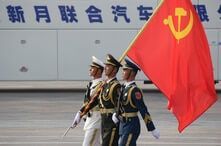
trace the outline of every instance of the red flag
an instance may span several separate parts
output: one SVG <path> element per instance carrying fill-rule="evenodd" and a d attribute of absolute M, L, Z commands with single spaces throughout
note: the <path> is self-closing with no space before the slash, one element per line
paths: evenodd
<path fill-rule="evenodd" d="M 179 123 L 178 131 L 180 132 L 195 120 L 209 108 L 217 99 L 217 98 L 214 86 L 213 72 L 209 48 L 206 36 L 204 30 L 196 12 L 190 1 L 191 0 L 164 0 L 164 1 L 148 23 L 144 27 L 144 28 L 132 44 L 129 51 L 127 52 L 127 56 L 140 66 L 145 74 L 166 96 L 169 102 L 169 107 L 176 117 Z"/>

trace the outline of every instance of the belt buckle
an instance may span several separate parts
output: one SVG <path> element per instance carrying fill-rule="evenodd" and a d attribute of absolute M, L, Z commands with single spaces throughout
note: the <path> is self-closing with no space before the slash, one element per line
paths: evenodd
<path fill-rule="evenodd" d="M 119 120 L 124 123 L 128 121 L 128 118 L 123 116 L 119 116 Z"/>

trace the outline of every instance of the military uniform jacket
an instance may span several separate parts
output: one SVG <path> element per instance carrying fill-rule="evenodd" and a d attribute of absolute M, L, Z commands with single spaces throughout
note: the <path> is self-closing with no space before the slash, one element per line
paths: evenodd
<path fill-rule="evenodd" d="M 155 129 L 155 127 L 152 121 L 149 113 L 145 104 L 143 100 L 143 94 L 140 88 L 139 89 L 135 83 L 136 82 L 131 82 L 122 90 L 120 104 L 120 124 L 119 133 L 120 135 L 125 134 L 133 133 L 135 134 L 139 134 L 140 132 L 140 122 L 137 113 L 139 111 L 143 119 L 148 130 L 149 131 L 151 131 Z"/>
<path fill-rule="evenodd" d="M 119 82 L 116 78 L 114 78 L 109 81 L 110 82 L 105 83 L 102 90 L 99 98 L 100 100 L 100 109 L 102 117 L 102 126 L 105 128 L 110 128 L 116 126 L 113 122 L 111 118 L 112 114 L 115 112 L 116 112 L 117 101 L 118 101 L 120 89 L 121 86 Z"/>
<path fill-rule="evenodd" d="M 97 105 L 91 109 L 88 114 L 86 118 L 86 121 L 84 126 L 84 130 L 93 129 L 91 128 L 96 129 L 94 128 L 99 129 L 100 129 L 101 125 L 101 118 L 99 108 L 99 106 Z M 102 83 L 102 79 L 100 78 L 95 80 L 94 80 L 88 84 L 85 96 L 84 101 L 83 107 L 89 103 L 91 99 L 90 98 L 94 93 L 95 92 L 96 92 Z"/>

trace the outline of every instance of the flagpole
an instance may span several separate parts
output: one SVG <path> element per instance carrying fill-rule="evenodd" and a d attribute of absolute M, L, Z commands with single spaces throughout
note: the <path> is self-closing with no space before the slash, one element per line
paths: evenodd
<path fill-rule="evenodd" d="M 143 26 L 132 41 L 131 42 L 128 47 L 124 52 L 121 57 L 120 56 L 119 62 L 123 62 L 122 61 L 125 57 L 127 53 L 131 47 L 133 43 L 137 40 L 138 36 L 142 33 L 144 29 L 148 24 L 149 22 L 155 14 L 156 12 L 160 7 L 164 1 L 165 0 L 161 0 L 159 4 L 155 9 L 153 13 Z"/>

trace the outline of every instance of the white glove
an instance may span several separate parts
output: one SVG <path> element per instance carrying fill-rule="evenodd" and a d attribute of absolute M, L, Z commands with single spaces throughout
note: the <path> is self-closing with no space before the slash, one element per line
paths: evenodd
<path fill-rule="evenodd" d="M 118 120 L 116 113 L 113 113 L 112 117 L 112 121 L 116 124 L 119 122 L 119 118 Z"/>
<path fill-rule="evenodd" d="M 80 119 L 80 114 L 81 112 L 80 111 L 78 112 L 77 113 L 75 116 L 74 120 L 72 124 L 72 128 L 76 126 L 76 125 L 80 123 L 81 117 Z"/>
<path fill-rule="evenodd" d="M 161 138 L 160 137 L 160 133 L 157 129 L 153 129 L 155 130 L 151 131 L 152 135 L 157 139 Z"/>

